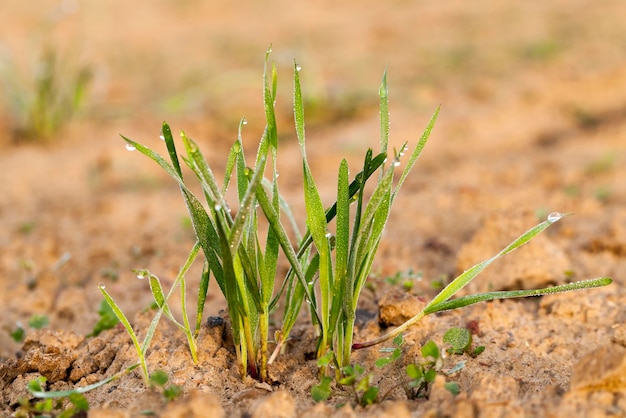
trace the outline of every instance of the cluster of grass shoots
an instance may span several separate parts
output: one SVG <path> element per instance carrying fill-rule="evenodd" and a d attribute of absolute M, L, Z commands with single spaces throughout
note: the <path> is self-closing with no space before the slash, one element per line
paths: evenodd
<path fill-rule="evenodd" d="M 0 79 L 14 127 L 14 135 L 17 140 L 46 140 L 59 131 L 75 114 L 84 105 L 93 75 L 89 66 L 70 63 L 67 56 L 63 55 L 58 47 L 48 46 L 42 49 L 41 55 L 33 71 L 32 79 L 24 81 L 19 77 L 19 71 L 16 64 L 8 59 L 0 59 Z"/>
<path fill-rule="evenodd" d="M 376 154 L 370 149 L 365 152 L 361 171 L 351 177 L 346 159 L 342 160 L 338 168 L 336 201 L 330 206 L 325 206 L 309 165 L 306 148 L 303 99 L 300 84 L 300 67 L 294 63 L 294 110 L 295 128 L 301 151 L 303 172 L 303 197 L 306 209 L 306 227 L 302 233 L 279 189 L 277 168 L 278 134 L 274 110 L 277 88 L 277 77 L 275 65 L 268 72 L 268 49 L 263 80 L 263 98 L 266 117 L 266 126 L 252 164 L 248 165 L 244 151 L 242 136 L 245 119 L 240 122 L 238 135 L 227 158 L 223 182 L 219 183 L 196 143 L 182 131 L 180 136 L 186 154 L 182 159 L 201 186 L 205 203 L 191 192 L 188 178 L 184 176 L 170 127 L 164 122 L 162 132 L 170 162 L 151 149 L 124 137 L 128 150 L 137 150 L 157 163 L 178 183 L 188 209 L 197 240 L 167 296 L 158 278 L 147 270 L 138 270 L 137 274 L 148 279 L 158 310 L 141 343 L 130 323 L 102 285 L 102 294 L 131 336 L 140 359 L 141 370 L 147 383 L 150 375 L 144 358 L 159 319 L 164 315 L 175 323 L 186 335 L 193 361 L 197 362 L 197 342 L 210 276 L 214 277 L 227 302 L 239 370 L 242 377 L 248 375 L 263 381 L 268 380 L 268 366 L 281 351 L 304 305 L 308 307 L 312 324 L 318 332 L 317 357 L 323 360 L 320 375 L 327 378 L 330 367 L 334 368 L 336 380 L 345 379 L 352 366 L 352 377 L 359 371 L 351 365 L 351 352 L 396 338 L 426 315 L 489 300 L 532 296 L 609 285 L 611 278 L 601 278 L 542 289 L 482 293 L 453 299 L 455 295 L 491 263 L 525 244 L 565 215 L 556 212 L 524 233 L 493 257 L 475 265 L 454 279 L 415 316 L 392 331 L 371 341 L 353 343 L 357 303 L 370 272 L 395 199 L 425 146 L 439 113 L 437 109 L 414 147 L 405 144 L 391 154 L 388 149 L 389 125 L 387 80 L 384 74 L 380 90 L 380 149 Z M 198 293 L 198 306 L 193 328 L 186 311 L 186 272 L 202 250 L 204 257 L 204 267 Z M 279 327 L 274 334 L 274 352 L 269 356 L 270 330 L 270 315 L 275 312 L 281 297 L 284 305 Z M 181 292 L 183 321 L 176 320 L 167 302 L 177 286 Z M 277 264 L 281 251 L 291 267 L 284 277 L 277 279 Z M 225 198 L 231 185 L 236 189 L 237 203 L 229 204 Z M 408 155 L 404 168 L 400 169 L 404 154 Z M 265 234 L 260 233 L 262 223 L 267 226 Z"/>

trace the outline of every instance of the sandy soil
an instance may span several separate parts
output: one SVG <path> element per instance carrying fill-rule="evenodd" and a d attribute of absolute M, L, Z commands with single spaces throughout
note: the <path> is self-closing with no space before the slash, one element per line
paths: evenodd
<path fill-rule="evenodd" d="M 6 93 L 0 104 L 0 219 L 0 408 L 9 416 L 26 393 L 25 382 L 44 374 L 51 390 L 89 385 L 136 362 L 130 341 L 119 327 L 86 339 L 98 318 L 99 282 L 104 283 L 139 330 L 147 329 L 151 296 L 146 283 L 137 279 L 130 269 L 146 267 L 170 284 L 194 241 L 176 185 L 150 161 L 125 149 L 119 133 L 156 148 L 162 120 L 198 140 L 216 171 L 220 171 L 242 115 L 249 120 L 244 139 L 252 148 L 263 129 L 261 77 L 265 48 L 272 43 L 279 74 L 278 102 L 282 189 L 297 209 L 301 198 L 298 151 L 291 119 L 291 65 L 295 58 L 302 66 L 311 165 L 326 200 L 333 199 L 336 167 L 343 156 L 357 165 L 366 147 L 378 145 L 377 91 L 384 68 L 388 68 L 393 145 L 416 140 L 436 107 L 442 105 L 441 115 L 428 146 L 396 204 L 376 265 L 375 292 L 364 295 L 364 308 L 371 318 L 360 325 L 355 340 L 380 335 L 379 312 L 400 306 L 399 316 L 415 309 L 415 300 L 434 296 L 433 286 L 492 254 L 552 211 L 575 212 L 524 248 L 491 266 L 472 286 L 472 290 L 527 288 L 601 276 L 612 276 L 616 282 L 606 288 L 533 299 L 482 304 L 426 319 L 408 335 L 402 363 L 415 362 L 421 345 L 430 339 L 439 343 L 448 327 L 473 325 L 475 342 L 487 348 L 478 358 L 447 357 L 444 370 L 464 359 L 465 367 L 449 379 L 459 382 L 462 393 L 452 397 L 438 379 L 428 400 L 409 400 L 403 390 L 395 390 L 384 403 L 366 408 L 336 405 L 346 399 L 336 395 L 328 404 L 313 404 L 309 388 L 317 383 L 312 330 L 303 323 L 294 333 L 294 341 L 271 369 L 272 386 L 239 379 L 222 327 L 205 328 L 200 336 L 200 365 L 193 366 L 182 333 L 162 320 L 148 357 L 151 369 L 164 368 L 185 395 L 168 405 L 134 373 L 88 394 L 92 416 L 136 416 L 149 409 L 159 416 L 460 416 L 479 417 L 520 416 L 626 416 L 626 44 L 626 2 L 616 1 L 493 2 L 322 2 L 314 5 L 275 0 L 263 3 L 246 0 L 227 6 L 216 2 L 110 1 L 101 4 L 67 1 L 3 2 L 0 49 L 17 86 L 31 78 L 42 47 L 49 44 L 66 53 L 70 66 L 86 62 L 95 72 L 87 108 L 60 132 L 48 140 L 15 142 L 16 117 Z M 49 327 L 39 331 L 28 329 L 24 344 L 15 343 L 8 334 L 35 314 L 49 316 Z M 408 294 L 380 278 L 410 269 L 423 274 Z M 374 377 L 383 390 L 397 384 L 402 375 L 401 364 Z M 219 315 L 226 305 L 212 282 L 205 316 Z M 355 353 L 355 360 L 371 367 L 379 351 L 372 349 Z M 197 267 L 188 275 L 191 289 L 199 282 Z"/>

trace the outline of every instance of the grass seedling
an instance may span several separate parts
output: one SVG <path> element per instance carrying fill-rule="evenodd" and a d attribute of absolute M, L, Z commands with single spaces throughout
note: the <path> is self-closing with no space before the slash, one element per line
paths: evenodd
<path fill-rule="evenodd" d="M 150 382 L 151 386 L 161 390 L 164 401 L 168 402 L 173 400 L 177 398 L 181 393 L 181 389 L 178 385 L 172 384 L 168 384 L 169 378 L 166 372 L 162 370 L 157 370 L 150 375 Z"/>
<path fill-rule="evenodd" d="M 324 206 L 307 159 L 303 103 L 299 75 L 302 68 L 294 62 L 294 113 L 296 133 L 301 152 L 307 229 L 301 234 L 286 203 L 279 194 L 277 165 L 278 137 L 274 108 L 277 80 L 275 65 L 268 75 L 269 48 L 265 58 L 263 89 L 266 124 L 253 164 L 248 166 L 244 153 L 242 134 L 245 118 L 240 121 L 238 136 L 228 155 L 223 181 L 220 185 L 196 143 L 181 131 L 181 138 L 186 155 L 179 157 L 170 127 L 164 122 L 161 135 L 168 151 L 169 161 L 150 149 L 125 137 L 127 150 L 137 150 L 157 163 L 178 183 L 188 210 L 197 241 L 169 293 L 165 295 L 158 278 L 146 270 L 137 271 L 138 275 L 148 278 L 158 310 L 141 344 L 129 323 L 110 296 L 101 288 L 106 300 L 131 336 L 139 357 L 144 378 L 149 381 L 145 353 L 161 315 L 168 317 L 186 334 L 193 359 L 197 362 L 196 345 L 210 274 L 214 277 L 227 302 L 239 370 L 242 376 L 249 375 L 264 381 L 268 379 L 267 367 L 286 341 L 304 302 L 309 306 L 312 324 L 318 329 L 317 356 L 323 378 L 314 395 L 321 399 L 330 393 L 330 377 L 324 376 L 331 365 L 335 368 L 337 383 L 355 386 L 362 394 L 359 400 L 361 404 L 375 398 L 368 375 L 350 362 L 352 350 L 367 347 L 397 337 L 426 315 L 489 300 L 532 296 L 607 285 L 613 280 L 601 278 L 544 289 L 484 293 L 451 299 L 491 263 L 526 243 L 565 215 L 555 213 L 523 234 L 495 256 L 467 270 L 442 289 L 421 312 L 396 329 L 374 340 L 362 343 L 352 343 L 358 299 L 368 277 L 394 201 L 425 146 L 439 113 L 437 109 L 411 152 L 406 144 L 392 154 L 388 152 L 389 126 L 387 78 L 384 74 L 380 88 L 380 152 L 366 151 L 361 171 L 351 181 L 347 160 L 342 160 L 338 169 L 336 202 L 328 207 Z M 185 298 L 185 273 L 200 251 L 205 254 L 205 267 L 199 291 L 195 331 L 187 318 Z M 268 359 L 269 317 L 281 296 L 285 300 L 282 327 L 275 333 L 276 349 Z M 434 363 L 419 370 L 411 368 L 409 375 L 418 387 L 427 387 L 440 362 L 427 347 L 426 357 L 435 358 Z M 180 158 L 191 170 L 201 185 L 205 204 L 192 193 L 181 168 Z M 181 290 L 183 321 L 179 322 L 168 307 L 168 299 L 178 285 Z M 280 248 L 292 267 L 276 288 L 277 262 Z M 226 199 L 231 183 L 236 190 L 237 204 L 229 204 Z M 260 234 L 261 211 L 269 226 L 265 235 Z M 296 245 L 289 239 L 286 224 L 293 230 Z M 405 167 L 400 171 L 401 160 L 410 151 Z"/>
<path fill-rule="evenodd" d="M 193 360 L 197 364 L 197 351 L 195 342 L 199 331 L 202 312 L 208 286 L 208 273 L 205 269 L 202 276 L 195 333 L 191 331 L 186 310 L 185 274 L 191 266 L 199 251 L 199 244 L 196 243 L 176 278 L 169 293 L 165 296 L 158 278 L 146 270 L 136 270 L 137 278 L 142 279 L 147 278 L 158 310 L 149 327 L 142 343 L 140 343 L 137 335 L 126 316 L 106 290 L 104 285 L 100 283 L 99 288 L 106 302 L 110 307 L 113 313 L 122 324 L 129 335 L 132 341 L 140 361 L 141 370 L 145 384 L 149 384 L 149 373 L 145 355 L 161 317 L 164 313 L 169 318 L 174 321 L 177 326 L 183 330 L 187 338 Z M 167 301 L 177 286 L 180 286 L 184 321 L 184 326 L 175 319 L 170 310 Z"/>
<path fill-rule="evenodd" d="M 270 81 L 267 72 L 268 48 L 264 78 L 264 101 L 267 125 L 259 144 L 254 166 L 250 169 L 246 163 L 241 132 L 247 122 L 242 118 L 239 127 L 239 134 L 229 153 L 223 183 L 220 187 L 211 169 L 194 141 L 181 132 L 181 137 L 186 153 L 183 160 L 200 182 L 208 208 L 191 192 L 183 175 L 171 131 L 167 124 L 163 123 L 162 136 L 166 144 L 171 164 L 152 150 L 124 137 L 129 150 L 138 150 L 156 162 L 178 182 L 189 212 L 191 221 L 197 240 L 194 250 L 202 249 L 207 261 L 204 280 L 200 290 L 196 326 L 196 330 L 192 333 L 188 323 L 179 325 L 187 335 L 195 359 L 195 338 L 198 332 L 210 273 L 212 273 L 227 301 L 239 368 L 242 376 L 247 374 L 261 380 L 267 380 L 269 318 L 270 310 L 276 303 L 274 288 L 279 248 L 279 242 L 274 228 L 269 228 L 266 237 L 260 237 L 257 203 L 276 214 L 275 222 L 279 222 L 280 202 L 276 161 L 278 143 L 274 105 L 276 94 L 276 70 L 273 66 Z M 173 319 L 159 285 L 155 280 L 152 290 L 158 305 L 169 318 Z M 233 176 L 238 200 L 234 214 L 225 198 Z M 267 166 L 271 172 L 269 180 L 264 181 L 271 193 L 269 198 L 263 187 L 262 180 Z M 183 293 L 184 279 L 180 281 Z M 271 159 L 272 164 L 266 164 Z"/>

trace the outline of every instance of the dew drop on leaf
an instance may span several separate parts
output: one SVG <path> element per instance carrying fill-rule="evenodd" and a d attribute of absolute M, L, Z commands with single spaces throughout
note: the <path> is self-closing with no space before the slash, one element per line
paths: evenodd
<path fill-rule="evenodd" d="M 559 212 L 553 212 L 549 214 L 547 218 L 547 221 L 551 223 L 555 222 L 559 220 L 563 217 L 563 214 Z"/>
<path fill-rule="evenodd" d="M 125 147 L 128 151 L 135 151 L 136 149 L 137 148 L 133 145 L 129 143 L 127 143 L 126 142 Z"/>

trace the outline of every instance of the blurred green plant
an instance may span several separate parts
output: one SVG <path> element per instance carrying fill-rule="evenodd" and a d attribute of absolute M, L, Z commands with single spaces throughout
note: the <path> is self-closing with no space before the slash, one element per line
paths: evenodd
<path fill-rule="evenodd" d="M 0 59 L 0 85 L 2 85 L 15 140 L 45 141 L 56 133 L 67 123 L 84 104 L 87 96 L 88 89 L 92 79 L 92 71 L 90 67 L 85 65 L 81 66 L 71 65 L 68 59 L 62 55 L 59 48 L 54 46 L 44 47 L 38 60 L 34 65 L 31 73 L 25 81 L 16 63 L 8 58 Z"/>

